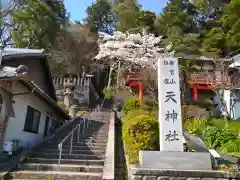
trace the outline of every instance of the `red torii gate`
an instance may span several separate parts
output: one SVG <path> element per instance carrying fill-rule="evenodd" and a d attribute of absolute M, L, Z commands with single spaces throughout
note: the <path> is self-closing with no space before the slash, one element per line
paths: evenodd
<path fill-rule="evenodd" d="M 138 93 L 139 103 L 142 104 L 143 100 L 143 91 L 144 87 L 142 86 L 144 86 L 142 81 L 141 76 L 140 74 L 130 73 L 129 74 L 128 73 L 126 77 L 126 81 L 125 85 L 128 87 L 138 87 Z"/>
<path fill-rule="evenodd" d="M 198 91 L 214 91 L 214 88 L 218 85 L 225 84 L 230 86 L 230 81 L 225 81 L 221 79 L 216 78 L 212 78 L 201 76 L 195 76 L 197 77 L 193 77 L 188 81 L 189 87 L 193 90 L 193 94 L 194 100 L 198 100 Z"/>

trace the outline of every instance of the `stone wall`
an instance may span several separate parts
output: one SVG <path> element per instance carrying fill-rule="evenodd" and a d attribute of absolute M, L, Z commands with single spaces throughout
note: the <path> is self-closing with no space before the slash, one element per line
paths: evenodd
<path fill-rule="evenodd" d="M 222 180 L 229 179 L 230 177 L 228 173 L 229 172 L 217 171 L 195 171 L 175 170 L 160 170 L 141 168 L 129 168 L 130 179 L 135 180 L 213 180 L 211 179 L 218 180 Z"/>

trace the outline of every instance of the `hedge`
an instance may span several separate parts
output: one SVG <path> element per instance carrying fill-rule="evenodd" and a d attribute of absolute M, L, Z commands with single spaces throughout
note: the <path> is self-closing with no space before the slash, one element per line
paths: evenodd
<path fill-rule="evenodd" d="M 129 119 L 125 119 L 123 122 L 123 139 L 125 143 L 126 152 L 128 156 L 129 163 L 136 163 L 138 162 L 139 150 L 156 150 L 159 148 L 159 144 L 158 137 L 159 139 L 158 132 L 158 123 L 155 116 L 154 116 L 150 114 L 140 114 L 137 116 L 133 117 Z"/>
<path fill-rule="evenodd" d="M 109 88 L 105 87 L 103 90 L 104 98 L 106 99 L 110 99 L 114 96 L 116 92 L 115 88 L 111 87 Z"/>
<path fill-rule="evenodd" d="M 138 98 L 131 98 L 127 100 L 126 100 L 123 107 L 124 113 L 125 114 L 126 114 L 131 111 L 136 109 L 140 108 L 140 106 Z"/>
<path fill-rule="evenodd" d="M 125 121 L 129 120 L 140 115 L 148 115 L 152 113 L 148 111 L 141 108 L 137 109 L 135 109 L 131 111 L 129 111 L 126 115 L 125 113 L 122 120 Z"/>

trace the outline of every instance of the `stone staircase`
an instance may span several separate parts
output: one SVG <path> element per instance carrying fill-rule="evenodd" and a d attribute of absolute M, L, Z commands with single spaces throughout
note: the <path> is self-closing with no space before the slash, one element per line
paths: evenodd
<path fill-rule="evenodd" d="M 27 158 L 7 175 L 6 179 L 45 179 L 54 180 L 58 179 L 89 180 L 98 180 L 102 179 L 102 175 L 104 164 L 105 149 L 107 141 L 108 135 L 109 121 L 109 115 L 103 117 L 99 112 L 93 113 L 92 111 L 91 116 L 92 121 L 88 128 L 85 129 L 84 133 L 80 137 L 79 143 L 77 139 L 78 134 L 77 129 L 74 133 L 72 147 L 72 152 L 70 155 L 71 135 L 63 144 L 63 146 L 60 167 L 58 163 L 59 154 L 58 145 L 79 123 L 83 119 L 77 119 L 57 133 L 54 138 L 38 146 L 33 152 L 31 156 Z M 83 122 L 81 128 L 83 128 Z"/>

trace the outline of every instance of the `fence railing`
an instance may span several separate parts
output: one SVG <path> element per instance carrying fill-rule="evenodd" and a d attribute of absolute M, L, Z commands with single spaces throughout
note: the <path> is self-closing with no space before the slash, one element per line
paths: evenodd
<path fill-rule="evenodd" d="M 85 117 L 84 116 L 83 121 L 79 122 L 79 124 L 64 138 L 58 145 L 59 152 L 58 167 L 60 172 L 61 157 L 62 159 L 62 152 L 63 144 L 67 139 L 71 137 L 70 144 L 69 154 L 72 154 L 72 146 L 74 137 L 74 133 L 77 129 L 78 130 L 77 133 L 77 140 L 78 144 L 80 142 L 81 128 L 82 126 L 82 135 L 84 135 L 85 128 L 88 128 L 91 123 L 91 118 L 90 120 L 89 115 L 88 113 L 87 118 Z"/>

